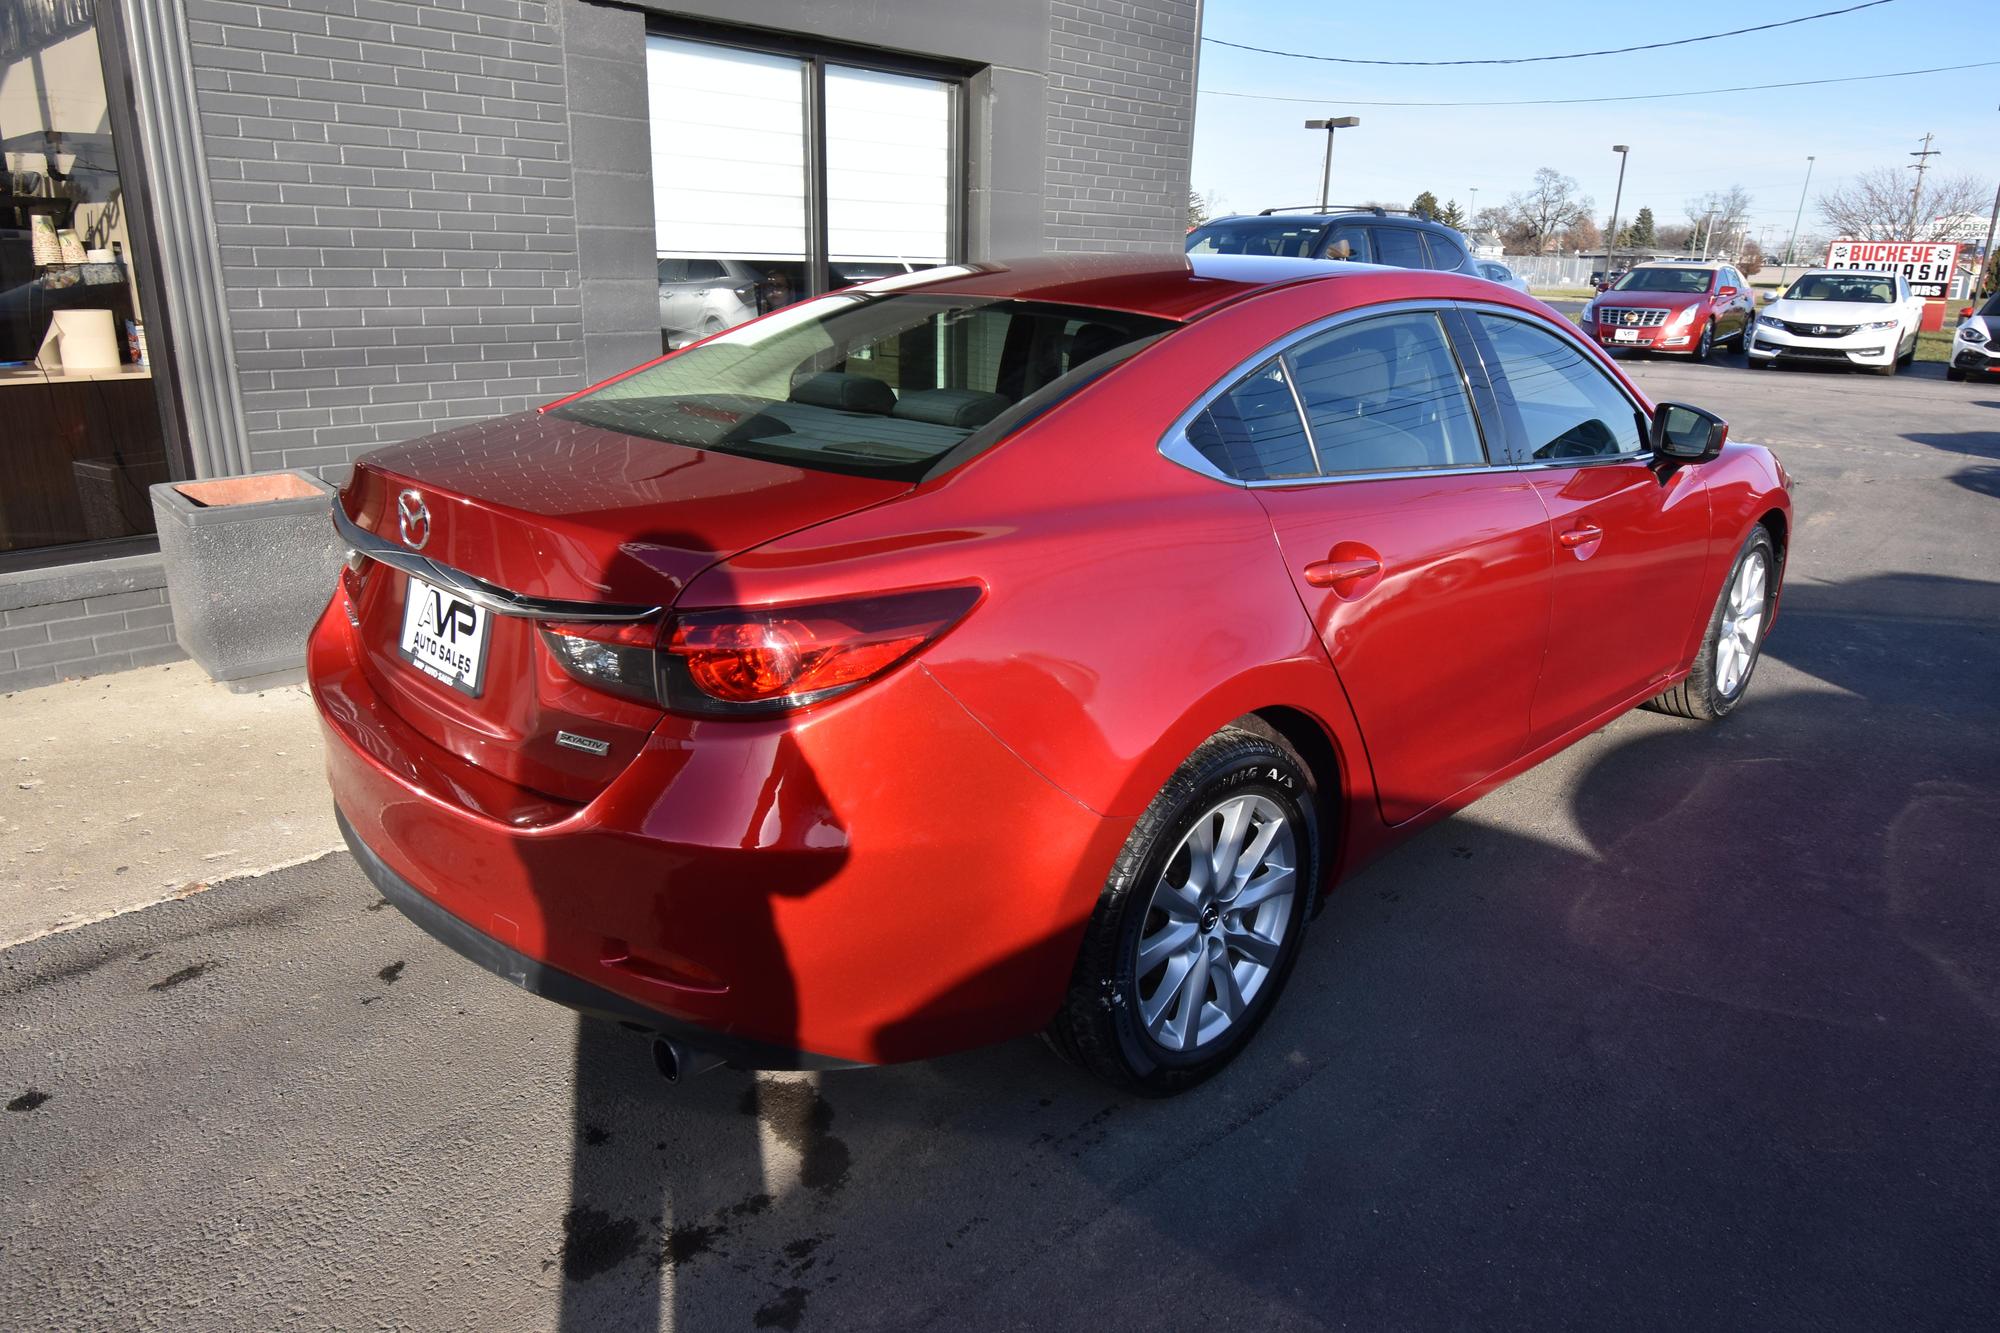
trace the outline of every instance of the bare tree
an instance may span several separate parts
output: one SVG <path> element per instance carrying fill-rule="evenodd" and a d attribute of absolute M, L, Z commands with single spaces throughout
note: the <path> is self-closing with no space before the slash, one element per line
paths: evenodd
<path fill-rule="evenodd" d="M 1594 202 L 1590 197 L 1579 194 L 1576 180 L 1547 166 L 1536 170 L 1533 186 L 1529 190 L 1511 195 L 1504 207 L 1506 223 L 1501 232 L 1510 252 L 1543 253 L 1555 245 L 1561 235 L 1594 210 Z"/>
<path fill-rule="evenodd" d="M 1658 226 L 1655 233 L 1655 243 L 1651 248 L 1663 251 L 1683 251 L 1691 248 L 1695 229 L 1691 226 L 1683 224 L 1669 223 Z"/>
<path fill-rule="evenodd" d="M 1603 245 L 1602 233 L 1592 218 L 1586 215 L 1580 217 L 1562 233 L 1561 242 L 1563 248 L 1582 251 L 1599 250 Z"/>
<path fill-rule="evenodd" d="M 1912 235 L 1913 173 L 1888 165 L 1863 172 L 1845 183 L 1818 196 L 1815 202 L 1821 219 L 1842 239 L 1932 241 L 1945 239 L 1955 214 L 1985 213 L 1992 194 L 1991 184 L 1969 174 L 1946 176 L 1933 172 L 1926 177 Z"/>
<path fill-rule="evenodd" d="M 1686 200 L 1687 214 L 1697 250 L 1712 238 L 1719 240 L 1730 236 L 1741 229 L 1752 207 L 1753 199 L 1741 185 L 1732 185 L 1725 190 L 1714 191 Z"/>

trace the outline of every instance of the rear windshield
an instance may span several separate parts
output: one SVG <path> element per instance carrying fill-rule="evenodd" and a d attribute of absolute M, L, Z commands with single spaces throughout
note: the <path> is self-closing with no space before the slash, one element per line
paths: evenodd
<path fill-rule="evenodd" d="M 1784 295 L 1786 300 L 1893 304 L 1895 287 L 1893 279 L 1886 276 L 1867 274 L 1807 274 L 1796 280 Z"/>
<path fill-rule="evenodd" d="M 636 436 L 831 471 L 914 480 L 983 428 L 998 430 L 1057 399 L 1142 342 L 1175 327 L 1171 321 L 1123 312 L 977 296 L 842 292 L 803 303 L 709 340 L 552 410 L 550 414 Z"/>
<path fill-rule="evenodd" d="M 1256 219 L 1224 222 L 1203 226 L 1188 235 L 1184 250 L 1191 254 L 1241 254 L 1301 258 L 1314 257 L 1318 240 L 1327 227 L 1323 220 Z"/>
<path fill-rule="evenodd" d="M 1635 268 L 1614 284 L 1612 290 L 1627 291 L 1679 293 L 1702 293 L 1707 291 L 1714 271 L 1701 268 L 1663 268 Z"/>

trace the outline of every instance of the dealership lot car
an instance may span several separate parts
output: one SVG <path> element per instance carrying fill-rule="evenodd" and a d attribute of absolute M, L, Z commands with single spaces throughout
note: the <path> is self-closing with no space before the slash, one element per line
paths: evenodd
<path fill-rule="evenodd" d="M 713 1056 L 778 1068 L 915 1059 L 1037 1031 L 1101 1077 L 1156 1094 L 1198 1083 L 1240 1051 L 1277 1000 L 1324 888 L 1387 847 L 1638 703 L 1714 720 L 1742 699 L 1776 607 L 1790 523 L 1789 484 L 1773 457 L 1694 407 L 1651 404 L 1546 307 L 1476 278 L 1297 260 L 1066 257 L 908 275 L 797 305 L 534 413 L 387 448 L 361 460 L 334 516 L 355 553 L 308 647 L 335 802 L 355 857 L 387 898 L 454 947 L 532 990 L 649 1031 L 670 1070 Z"/>
<path fill-rule="evenodd" d="M 1705 360 L 1717 343 L 1745 339 L 1753 313 L 1747 282 L 1733 266 L 1671 261 L 1636 265 L 1584 306 L 1581 317 L 1583 331 L 1609 349 L 1684 352 Z"/>
<path fill-rule="evenodd" d="M 1342 260 L 1414 269 L 1460 272 L 1488 277 L 1472 256 L 1462 234 L 1440 222 L 1379 207 L 1336 206 L 1326 209 L 1268 209 L 1257 215 L 1222 218 L 1192 230 L 1184 241 L 1190 255 L 1251 255 Z"/>
<path fill-rule="evenodd" d="M 1996 292 L 1960 322 L 1954 334 L 1950 364 L 1947 369 L 1947 378 L 1953 380 L 2000 376 L 2000 292 Z"/>
<path fill-rule="evenodd" d="M 1886 376 L 1915 358 L 1924 302 L 1911 294 L 1908 281 L 1896 273 L 1822 269 L 1802 273 L 1781 296 L 1759 312 L 1744 349 L 1751 367 L 1802 363 L 1841 364 L 1871 369 Z"/>

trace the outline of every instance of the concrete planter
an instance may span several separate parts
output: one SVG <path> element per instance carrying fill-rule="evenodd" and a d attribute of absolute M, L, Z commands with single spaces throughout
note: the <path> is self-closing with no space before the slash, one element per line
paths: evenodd
<path fill-rule="evenodd" d="M 304 472 L 279 472 L 201 482 L 158 484 L 150 488 L 177 641 L 215 680 L 248 690 L 268 683 L 271 676 L 303 669 L 306 633 L 332 593 L 344 553 L 328 517 L 333 487 Z"/>

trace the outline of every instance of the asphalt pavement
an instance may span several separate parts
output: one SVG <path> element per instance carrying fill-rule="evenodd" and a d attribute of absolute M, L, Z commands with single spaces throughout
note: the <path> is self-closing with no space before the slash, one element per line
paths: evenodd
<path fill-rule="evenodd" d="M 1719 727 L 1632 713 L 1425 834 L 1343 887 L 1314 928 L 1284 1002 L 1244 1059 L 1199 1092 L 1161 1104 L 1114 1096 L 1026 1041 L 918 1065 L 808 1077 L 721 1072 L 672 1088 L 651 1073 L 642 1041 L 520 994 L 420 935 L 337 855 L 0 951 L 0 1324 L 24 1328 L 812 1329 L 993 1328 L 1963 1329 L 1993 1325 L 2000 1190 L 2000 915 L 1992 866 L 2000 819 L 2000 389 L 1947 384 L 1928 366 L 1897 378 L 1753 372 L 1731 356 L 1710 364 L 1630 362 L 1648 392 L 1721 410 L 1740 437 L 1773 442 L 1797 480 L 1798 526 L 1784 605 L 1745 704 Z"/>

